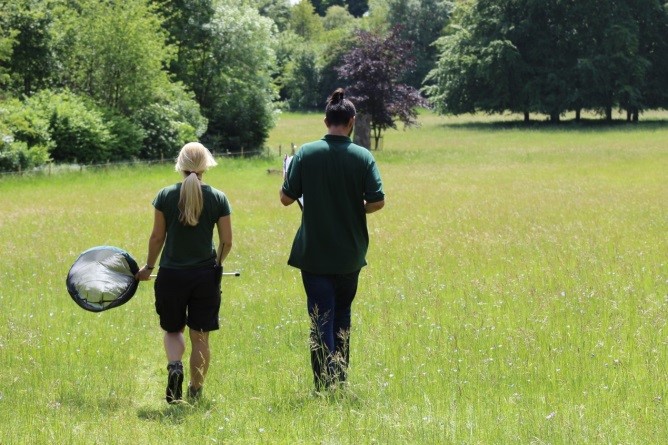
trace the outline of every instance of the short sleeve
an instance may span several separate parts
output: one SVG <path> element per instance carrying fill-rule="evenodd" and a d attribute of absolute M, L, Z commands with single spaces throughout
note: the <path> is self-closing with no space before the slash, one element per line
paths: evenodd
<path fill-rule="evenodd" d="M 218 196 L 219 206 L 218 205 L 219 211 L 218 218 L 219 218 L 231 215 L 232 211 L 231 205 L 230 205 L 229 201 L 224 193 L 220 192 L 216 195 Z"/>
<path fill-rule="evenodd" d="M 381 177 L 374 159 L 371 160 L 367 168 L 367 173 L 366 177 L 364 198 L 368 203 L 378 202 L 384 200 L 384 195 Z"/>
<path fill-rule="evenodd" d="M 153 207 L 158 210 L 162 212 L 166 211 L 165 210 L 164 208 L 165 202 L 165 195 L 166 197 L 165 189 L 163 189 L 158 192 L 152 203 Z"/>

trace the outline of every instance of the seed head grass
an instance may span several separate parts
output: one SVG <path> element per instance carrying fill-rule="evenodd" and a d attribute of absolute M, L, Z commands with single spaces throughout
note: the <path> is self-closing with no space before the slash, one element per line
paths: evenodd
<path fill-rule="evenodd" d="M 282 178 L 266 171 L 281 168 L 279 153 L 325 134 L 321 114 L 283 113 L 269 139 L 270 156 L 253 159 L 223 159 L 203 179 L 226 193 L 233 207 L 234 247 L 226 263 L 226 271 L 241 270 L 241 278 L 224 277 L 220 330 L 211 334 L 212 360 L 201 401 L 172 406 L 165 404 L 166 364 L 150 281 L 141 283 L 135 297 L 124 306 L 102 313 L 85 312 L 70 299 L 64 284 L 69 268 L 80 253 L 96 245 L 115 245 L 128 251 L 143 264 L 152 223 L 152 199 L 161 187 L 180 180 L 171 165 L 138 166 L 0 178 L 0 430 L 1 444 L 252 443 L 313 444 L 405 443 L 526 444 L 668 443 L 666 402 L 668 366 L 668 115 L 657 113 L 636 125 L 564 124 L 558 127 L 537 123 L 525 127 L 515 116 L 443 118 L 427 112 L 420 115 L 421 127 L 386 132 L 381 150 L 374 153 L 385 185 L 386 207 L 368 218 L 371 244 L 353 308 L 348 385 L 339 391 L 314 393 L 309 354 L 309 321 L 299 272 L 285 264 L 301 215 L 296 206 L 285 208 L 277 200 Z"/>

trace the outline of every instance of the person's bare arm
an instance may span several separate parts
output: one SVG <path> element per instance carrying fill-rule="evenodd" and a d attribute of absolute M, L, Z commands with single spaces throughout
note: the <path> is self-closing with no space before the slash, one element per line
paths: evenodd
<path fill-rule="evenodd" d="M 371 203 L 365 202 L 365 212 L 368 214 L 373 213 L 377 211 L 382 209 L 384 206 L 384 200 L 380 200 L 382 201 L 373 202 Z"/>
<path fill-rule="evenodd" d="M 217 262 L 220 258 L 220 264 L 222 264 L 229 253 L 232 247 L 233 240 L 231 220 L 230 214 L 224 217 L 220 217 L 216 224 L 217 225 L 219 240 L 219 244 L 217 252 Z"/>
<path fill-rule="evenodd" d="M 293 199 L 288 196 L 284 193 L 282 189 L 281 189 L 279 193 L 281 203 L 285 206 L 288 206 L 295 202 L 295 199 Z"/>
<path fill-rule="evenodd" d="M 218 246 L 217 257 L 216 261 L 220 260 L 220 264 L 223 264 L 227 255 L 232 249 L 232 219 L 229 214 L 226 216 L 221 216 L 216 223 L 216 225 L 218 228 L 218 239 L 219 241 Z"/>
<path fill-rule="evenodd" d="M 152 231 L 149 239 L 147 261 L 145 266 L 141 268 L 135 276 L 136 279 L 142 281 L 149 280 L 152 269 L 156 266 L 156 262 L 165 242 L 166 234 L 166 221 L 163 213 L 155 208 L 154 215 L 154 222 Z"/>

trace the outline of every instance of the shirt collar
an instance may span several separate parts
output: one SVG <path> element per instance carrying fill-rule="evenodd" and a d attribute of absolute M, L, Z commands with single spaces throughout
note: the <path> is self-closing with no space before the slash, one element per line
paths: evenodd
<path fill-rule="evenodd" d="M 345 136 L 326 134 L 323 139 L 328 141 L 345 142 L 351 142 L 351 141 L 350 137 Z"/>

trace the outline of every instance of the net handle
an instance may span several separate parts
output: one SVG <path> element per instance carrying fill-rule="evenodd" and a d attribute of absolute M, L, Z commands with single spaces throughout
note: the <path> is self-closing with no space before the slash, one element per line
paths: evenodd
<path fill-rule="evenodd" d="M 239 277 L 240 275 L 240 271 L 236 271 L 232 272 L 223 272 L 222 275 L 227 276 L 232 276 Z M 157 276 L 157 274 L 154 274 L 150 275 L 150 278 L 156 278 Z"/>

